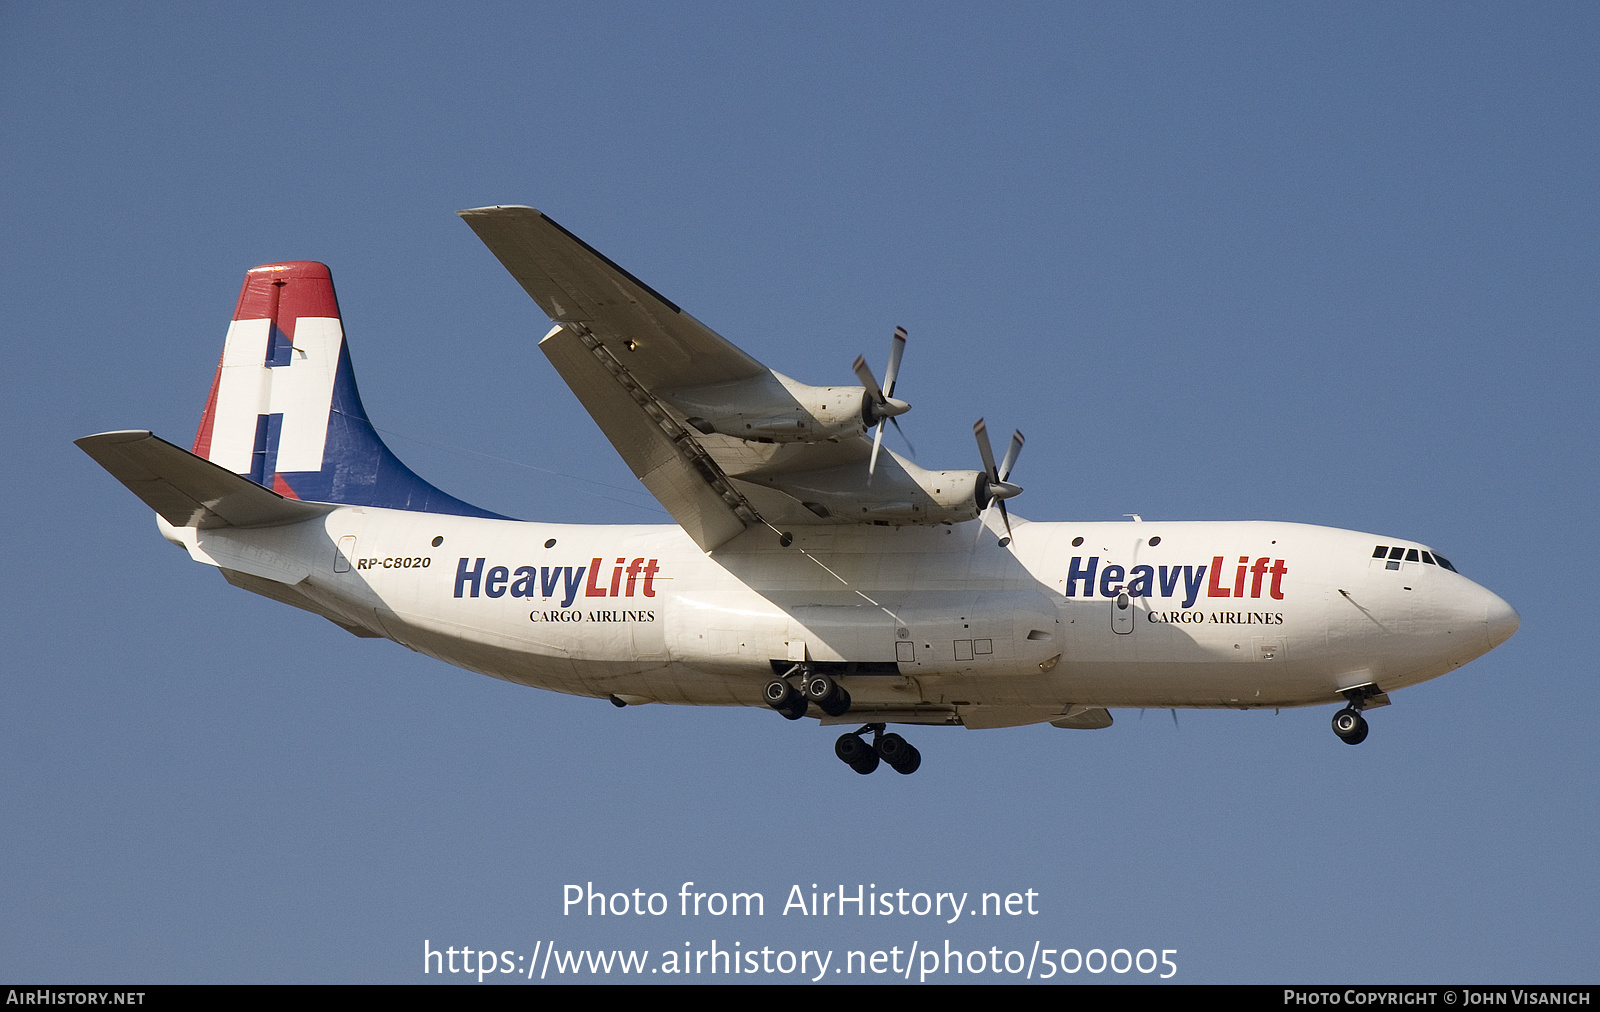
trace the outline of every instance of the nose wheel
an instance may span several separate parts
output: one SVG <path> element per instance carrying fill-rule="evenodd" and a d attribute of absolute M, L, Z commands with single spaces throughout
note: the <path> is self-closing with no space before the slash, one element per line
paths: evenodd
<path fill-rule="evenodd" d="M 1353 708 L 1348 707 L 1337 711 L 1332 720 L 1332 729 L 1337 736 L 1347 744 L 1354 745 L 1359 744 L 1365 740 L 1368 734 L 1368 724 L 1359 711 Z"/>
<path fill-rule="evenodd" d="M 1376 684 L 1367 683 L 1339 690 L 1347 701 L 1347 706 L 1339 710 L 1332 718 L 1332 730 L 1345 744 L 1354 745 L 1362 743 L 1368 736 L 1368 723 L 1362 714 L 1364 710 L 1389 705 L 1388 695 Z"/>
<path fill-rule="evenodd" d="M 884 723 L 866 724 L 857 731 L 840 735 L 835 744 L 835 755 L 861 775 L 873 773 L 882 762 L 903 775 L 909 775 L 919 768 L 921 759 L 919 751 L 898 734 L 886 733 Z M 870 745 L 862 735 L 873 734 L 873 741 Z"/>

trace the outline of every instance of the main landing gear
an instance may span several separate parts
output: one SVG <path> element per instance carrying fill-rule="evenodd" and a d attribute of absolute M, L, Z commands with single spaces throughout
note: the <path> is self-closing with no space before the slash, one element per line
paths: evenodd
<path fill-rule="evenodd" d="M 832 676 L 814 671 L 810 664 L 801 663 L 769 681 L 763 689 L 763 698 L 768 705 L 789 720 L 798 720 L 806 714 L 810 705 L 814 704 L 828 716 L 839 717 L 849 711 L 852 699 L 846 689 Z M 919 751 L 898 734 L 886 733 L 884 723 L 868 723 L 858 730 L 840 736 L 835 743 L 835 755 L 857 772 L 864 775 L 874 772 L 882 761 L 901 774 L 911 774 L 919 768 L 921 760 Z M 863 734 L 871 734 L 874 740 L 869 744 Z M 790 680 L 799 675 L 799 686 Z"/>
<path fill-rule="evenodd" d="M 764 688 L 763 695 L 767 704 L 788 719 L 795 720 L 805 715 L 808 705 L 814 703 L 828 716 L 841 716 L 849 710 L 852 701 L 849 693 L 831 676 L 810 671 L 809 665 L 797 664 L 782 676 L 773 678 Z M 788 680 L 796 674 L 801 675 L 801 683 L 798 688 Z"/>
<path fill-rule="evenodd" d="M 919 768 L 921 759 L 919 751 L 898 734 L 885 733 L 885 725 L 881 723 L 866 724 L 857 731 L 844 734 L 837 739 L 835 747 L 836 756 L 861 775 L 871 774 L 883 761 L 901 775 L 909 775 Z M 871 732 L 875 741 L 869 745 L 861 735 Z"/>

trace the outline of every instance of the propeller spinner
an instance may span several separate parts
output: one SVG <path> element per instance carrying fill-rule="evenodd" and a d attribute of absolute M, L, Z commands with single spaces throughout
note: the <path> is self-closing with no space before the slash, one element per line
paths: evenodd
<path fill-rule="evenodd" d="M 867 425 L 877 425 L 868 475 L 874 474 L 882 440 L 885 420 L 891 421 L 904 438 L 896 417 L 911 409 L 908 403 L 893 397 L 899 369 L 907 339 L 907 331 L 902 327 L 896 327 L 891 346 L 884 387 L 880 388 L 863 356 L 858 356 L 853 365 L 853 370 L 867 392 L 862 414 Z"/>
<path fill-rule="evenodd" d="M 1021 493 L 1023 489 L 1007 480 L 1026 440 L 1019 430 L 1014 432 L 1005 457 L 997 469 L 995 463 L 985 421 L 981 419 L 974 424 L 974 433 L 985 469 L 979 476 L 976 498 L 980 513 L 997 503 L 1006 531 L 1006 536 L 1000 543 L 1002 547 L 1008 545 L 1013 538 L 1004 501 Z"/>

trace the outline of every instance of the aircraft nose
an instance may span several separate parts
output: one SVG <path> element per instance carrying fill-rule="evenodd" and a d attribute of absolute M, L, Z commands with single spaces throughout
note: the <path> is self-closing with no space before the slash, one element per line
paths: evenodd
<path fill-rule="evenodd" d="M 1491 592 L 1486 592 L 1488 599 L 1486 610 L 1486 624 L 1490 648 L 1496 647 L 1511 637 L 1520 628 L 1520 618 L 1517 612 L 1505 601 Z"/>

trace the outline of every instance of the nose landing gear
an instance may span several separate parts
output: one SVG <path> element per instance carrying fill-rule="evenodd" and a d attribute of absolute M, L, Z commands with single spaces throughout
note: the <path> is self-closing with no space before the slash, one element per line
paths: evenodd
<path fill-rule="evenodd" d="M 1332 727 L 1335 734 L 1347 744 L 1354 745 L 1359 744 L 1365 740 L 1369 730 L 1367 722 L 1357 709 L 1346 707 L 1335 714 L 1332 720 Z"/>
<path fill-rule="evenodd" d="M 1336 713 L 1332 720 L 1332 730 L 1345 744 L 1356 745 L 1362 743 L 1368 735 L 1368 723 L 1362 715 L 1363 710 L 1389 705 L 1389 698 L 1377 684 L 1368 683 L 1339 690 L 1349 704 Z"/>
<path fill-rule="evenodd" d="M 902 737 L 893 733 L 885 733 L 885 725 L 880 723 L 866 724 L 857 731 L 844 734 L 837 739 L 835 747 L 836 756 L 861 775 L 869 774 L 875 771 L 881 761 L 902 775 L 909 775 L 920 767 L 920 753 Z M 870 746 L 862 736 L 865 732 L 874 735 L 874 741 Z"/>

